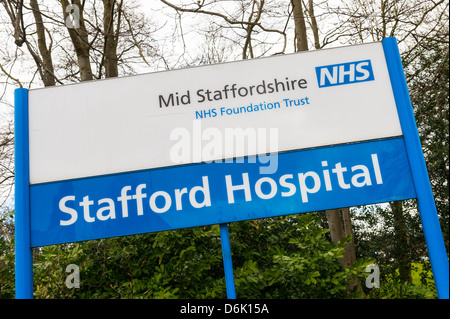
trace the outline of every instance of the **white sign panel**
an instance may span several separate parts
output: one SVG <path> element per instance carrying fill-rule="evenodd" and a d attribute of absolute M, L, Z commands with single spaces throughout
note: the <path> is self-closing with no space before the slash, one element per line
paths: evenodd
<path fill-rule="evenodd" d="M 285 151 L 397 136 L 402 135 L 381 42 L 372 44 L 309 52 L 184 69 L 50 88 L 31 90 L 29 94 L 30 184 L 32 184 L 132 171 L 225 158 L 231 154 L 219 153 L 200 156 L 192 142 L 192 156 L 182 163 L 176 163 L 171 155 L 179 132 L 189 132 L 192 141 L 210 127 L 226 136 L 226 129 L 277 129 L 276 148 L 269 151 Z M 251 147 L 238 155 L 256 155 L 259 150 Z M 200 135 L 206 144 L 209 137 Z"/>

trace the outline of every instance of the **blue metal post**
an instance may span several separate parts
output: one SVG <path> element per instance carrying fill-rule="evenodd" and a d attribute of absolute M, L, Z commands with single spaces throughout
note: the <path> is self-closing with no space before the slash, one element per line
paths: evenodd
<path fill-rule="evenodd" d="M 224 267 L 225 277 L 227 296 L 228 299 L 236 299 L 235 285 L 234 280 L 231 252 L 229 237 L 228 228 L 227 224 L 220 224 L 220 231 L 222 250 Z"/>
<path fill-rule="evenodd" d="M 28 90 L 23 88 L 15 89 L 15 113 L 14 117 L 15 123 L 15 295 L 17 299 L 33 299 L 33 271 L 32 254 L 30 232 L 30 214 L 29 191 L 29 146 L 28 123 Z"/>
<path fill-rule="evenodd" d="M 396 39 L 393 37 L 382 40 L 382 42 L 390 78 L 401 126 L 403 132 L 405 145 L 417 196 L 417 201 L 425 238 L 436 286 L 438 297 L 442 299 L 449 299 L 449 263 L 444 243 L 431 186 L 420 141 L 410 98 L 400 56 Z"/>

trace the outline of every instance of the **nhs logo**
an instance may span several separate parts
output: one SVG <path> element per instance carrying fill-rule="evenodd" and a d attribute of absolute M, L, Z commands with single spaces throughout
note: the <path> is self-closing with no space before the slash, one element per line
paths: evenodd
<path fill-rule="evenodd" d="M 370 81 L 374 80 L 374 77 L 371 62 L 370 60 L 363 60 L 361 61 L 357 61 L 345 63 L 322 66 L 316 67 L 316 72 L 319 88 L 360 82 Z"/>

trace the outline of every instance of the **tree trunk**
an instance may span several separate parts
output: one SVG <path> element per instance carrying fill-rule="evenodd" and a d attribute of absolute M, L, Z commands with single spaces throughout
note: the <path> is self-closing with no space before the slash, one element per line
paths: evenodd
<path fill-rule="evenodd" d="M 308 12 L 311 20 L 311 27 L 314 39 L 314 45 L 315 49 L 321 49 L 320 44 L 319 36 L 318 27 L 314 12 L 314 7 L 313 0 L 309 0 L 308 8 Z"/>
<path fill-rule="evenodd" d="M 398 261 L 399 275 L 401 282 L 407 282 L 412 283 L 411 270 L 410 258 L 409 253 L 409 238 L 407 234 L 407 227 L 405 218 L 403 214 L 403 206 L 401 201 L 394 202 L 390 202 L 390 206 L 393 214 L 393 221 L 395 233 L 394 245 L 395 249 L 395 257 Z"/>
<path fill-rule="evenodd" d="M 330 231 L 332 241 L 336 244 L 345 237 L 352 235 L 351 240 L 346 246 L 344 251 L 344 255 L 339 261 L 343 268 L 351 266 L 356 260 L 356 256 L 355 247 L 353 236 L 353 231 L 349 212 L 349 208 L 344 208 L 340 209 L 334 209 L 325 211 Z M 353 290 L 356 286 L 356 291 L 361 292 L 363 291 L 361 286 L 358 280 L 350 282 L 347 286 L 347 291 Z"/>
<path fill-rule="evenodd" d="M 343 268 L 351 266 L 356 260 L 356 255 L 353 235 L 353 231 L 349 212 L 349 208 L 344 208 L 340 209 L 325 210 L 331 237 L 333 242 L 337 243 L 345 237 L 351 235 L 351 241 L 345 246 L 344 255 L 339 261 Z M 293 7 L 295 27 L 295 34 L 297 49 L 299 51 L 303 51 L 308 50 L 306 27 L 305 18 L 303 11 L 302 0 L 291 0 Z M 311 21 L 312 32 L 313 32 L 315 48 L 320 49 L 319 35 L 317 23 L 315 18 L 313 6 L 313 0 L 309 0 L 308 5 L 308 11 Z M 353 290 L 356 286 L 357 292 L 362 292 L 362 288 L 359 281 L 355 280 L 347 285 L 347 290 Z"/>
<path fill-rule="evenodd" d="M 79 28 L 71 28 L 66 25 L 76 53 L 80 72 L 80 77 L 81 81 L 93 80 L 93 76 L 90 61 L 90 44 L 88 40 L 88 35 L 85 27 L 83 15 L 83 8 L 79 0 L 74 0 L 74 4 L 78 6 L 79 10 Z M 64 19 L 65 22 L 69 14 L 65 9 L 70 5 L 68 0 L 59 0 L 62 6 Z"/>
<path fill-rule="evenodd" d="M 302 0 L 290 0 L 293 6 L 294 20 L 295 27 L 295 31 L 296 51 L 308 51 L 308 47 L 305 18 L 303 11 Z"/>
<path fill-rule="evenodd" d="M 118 77 L 118 65 L 117 52 L 118 34 L 116 35 L 114 28 L 114 18 L 115 0 L 103 0 L 104 10 L 103 16 L 104 34 L 104 45 L 103 60 L 103 64 L 105 68 L 105 78 Z M 117 30 L 118 31 L 120 27 L 121 3 L 117 11 L 118 15 Z"/>
<path fill-rule="evenodd" d="M 41 75 L 44 86 L 55 86 L 56 82 L 54 74 L 54 69 L 52 60 L 51 53 L 48 49 L 46 43 L 46 39 L 45 30 L 41 14 L 37 0 L 30 0 L 30 4 L 32 9 L 35 20 L 37 37 L 38 37 L 38 46 L 39 52 L 41 57 L 40 62 L 42 68 Z"/>
<path fill-rule="evenodd" d="M 354 246 L 353 232 L 349 212 L 349 208 L 344 208 L 342 209 L 338 209 L 326 210 L 326 215 L 329 226 L 332 241 L 336 244 L 345 237 L 352 235 L 351 241 L 347 244 L 344 252 L 344 256 L 340 260 L 342 267 L 348 267 L 352 265 L 356 260 L 355 245 Z"/>

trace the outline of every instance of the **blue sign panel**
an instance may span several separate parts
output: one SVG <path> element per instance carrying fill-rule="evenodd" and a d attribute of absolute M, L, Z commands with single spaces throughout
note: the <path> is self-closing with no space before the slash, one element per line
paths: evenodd
<path fill-rule="evenodd" d="M 318 84 L 320 88 L 324 87 L 340 85 L 360 82 L 373 81 L 374 78 L 371 61 L 369 60 L 363 60 L 361 61 L 357 61 L 346 63 L 336 64 L 316 67 L 316 73 Z"/>
<path fill-rule="evenodd" d="M 415 194 L 403 140 L 395 138 L 288 152 L 275 155 L 279 166 L 275 174 L 260 174 L 261 163 L 231 163 L 205 163 L 148 170 L 128 173 L 33 185 L 30 188 L 31 212 L 31 245 L 38 246 L 102 238 L 238 221 L 367 204 L 414 198 Z"/>

